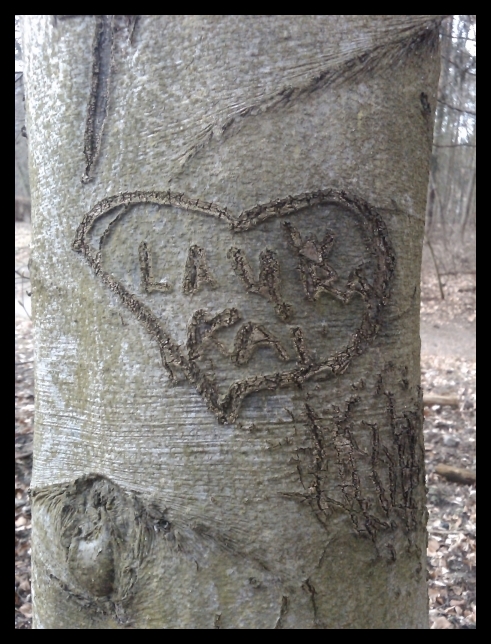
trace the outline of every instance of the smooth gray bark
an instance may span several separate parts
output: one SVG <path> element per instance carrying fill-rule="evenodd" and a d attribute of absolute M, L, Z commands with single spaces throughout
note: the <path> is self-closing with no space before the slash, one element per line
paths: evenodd
<path fill-rule="evenodd" d="M 426 194 L 439 59 L 436 16 L 25 16 L 24 37 L 33 224 L 32 277 L 36 348 L 36 424 L 33 481 L 33 579 L 35 628 L 306 628 L 427 628 L 425 494 L 419 354 L 419 283 Z"/>

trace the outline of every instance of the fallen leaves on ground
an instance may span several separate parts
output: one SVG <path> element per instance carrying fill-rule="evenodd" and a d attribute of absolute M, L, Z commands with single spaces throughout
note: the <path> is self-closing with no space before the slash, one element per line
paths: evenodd
<path fill-rule="evenodd" d="M 458 393 L 460 403 L 458 408 L 436 405 L 426 411 L 424 425 L 429 512 L 427 557 L 430 606 L 431 629 L 476 629 L 476 486 L 449 481 L 437 473 L 444 466 L 474 471 L 476 463 L 475 436 L 476 409 L 475 396 L 475 363 L 454 358 L 439 358 L 432 356 L 422 358 L 422 378 L 424 391 L 435 391 L 439 393 L 451 390 Z"/>

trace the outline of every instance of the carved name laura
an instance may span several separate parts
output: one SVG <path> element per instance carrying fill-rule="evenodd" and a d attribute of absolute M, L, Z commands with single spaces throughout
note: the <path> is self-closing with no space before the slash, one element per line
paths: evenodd
<path fill-rule="evenodd" d="M 384 307 L 388 301 L 395 262 L 385 223 L 375 207 L 337 190 L 323 190 L 260 204 L 235 216 L 214 204 L 169 192 L 132 192 L 111 196 L 98 203 L 81 219 L 72 248 L 82 254 L 99 279 L 118 296 L 119 300 L 140 321 L 157 343 L 163 364 L 172 379 L 181 371 L 220 422 L 234 422 L 244 399 L 253 392 L 266 391 L 272 393 L 283 388 L 297 386 L 317 376 L 340 376 L 353 360 L 364 352 L 378 332 Z M 172 279 L 165 272 L 172 267 Z"/>

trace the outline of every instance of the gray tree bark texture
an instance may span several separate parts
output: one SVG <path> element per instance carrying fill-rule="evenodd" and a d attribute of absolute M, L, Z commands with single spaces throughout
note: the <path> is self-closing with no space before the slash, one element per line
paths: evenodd
<path fill-rule="evenodd" d="M 419 328 L 420 264 L 438 68 L 438 16 L 25 16 L 24 27 L 25 76 L 33 218 L 32 275 L 36 354 L 36 431 L 32 486 L 34 627 L 52 629 L 428 629 L 425 557 L 426 523 Z"/>

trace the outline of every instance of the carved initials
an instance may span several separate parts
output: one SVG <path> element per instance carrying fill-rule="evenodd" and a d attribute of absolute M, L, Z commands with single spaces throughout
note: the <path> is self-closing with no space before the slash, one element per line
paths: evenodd
<path fill-rule="evenodd" d="M 331 252 L 335 239 L 333 234 L 328 229 L 320 243 L 315 236 L 311 236 L 304 240 L 298 230 L 288 222 L 283 222 L 283 227 L 290 246 L 299 257 L 299 262 L 298 266 L 303 286 L 308 299 L 313 300 L 317 299 L 322 292 L 328 292 L 344 300 L 344 293 L 333 287 L 332 283 L 337 279 L 337 273 L 328 263 L 328 258 Z"/>
<path fill-rule="evenodd" d="M 232 326 L 238 322 L 241 318 L 237 308 L 231 308 L 222 311 L 213 317 L 202 309 L 195 311 L 187 329 L 187 346 L 189 359 L 194 360 L 200 357 L 200 349 L 203 344 L 213 343 L 223 355 L 229 356 L 238 365 L 243 365 L 248 363 L 257 349 L 266 346 L 271 346 L 275 351 L 281 360 L 289 360 L 289 355 L 281 344 L 264 326 L 249 322 L 243 325 L 236 334 L 233 351 L 230 353 L 222 343 L 214 337 L 215 333 L 221 329 Z M 291 330 L 295 348 L 299 357 L 299 361 L 306 365 L 308 361 L 301 329 L 297 327 Z"/>
<path fill-rule="evenodd" d="M 292 339 L 294 346 L 298 359 L 299 364 L 305 365 L 313 363 L 313 361 L 309 352 L 306 346 L 303 330 L 297 326 L 290 329 Z"/>
<path fill-rule="evenodd" d="M 152 267 L 151 256 L 148 250 L 147 242 L 141 242 L 139 246 L 139 259 L 143 290 L 147 293 L 154 291 L 158 291 L 167 292 L 171 290 L 171 288 L 167 282 L 157 282 L 154 277 Z"/>
<path fill-rule="evenodd" d="M 236 308 L 226 309 L 214 316 L 210 316 L 202 309 L 195 311 L 188 326 L 187 333 L 187 346 L 189 359 L 197 359 L 200 355 L 200 346 L 210 340 L 223 354 L 228 355 L 226 348 L 217 340 L 213 337 L 215 333 L 221 329 L 229 327 L 233 325 L 240 320 L 240 316 Z"/>
<path fill-rule="evenodd" d="M 247 364 L 257 349 L 266 346 L 271 346 L 275 351 L 280 359 L 285 361 L 289 359 L 289 356 L 279 341 L 262 326 L 249 321 L 241 327 L 236 336 L 234 346 L 234 350 L 231 359 L 239 365 Z"/>
<path fill-rule="evenodd" d="M 126 192 L 106 197 L 85 214 L 78 227 L 72 245 L 73 250 L 80 253 L 102 283 L 119 297 L 121 304 L 131 311 L 156 342 L 164 366 L 171 372 L 174 366 L 183 372 L 188 381 L 203 398 L 220 423 L 236 421 L 243 399 L 257 391 L 273 391 L 299 385 L 320 375 L 324 378 L 341 376 L 353 361 L 365 351 L 379 331 L 381 318 L 389 298 L 396 262 L 385 222 L 373 206 L 341 191 L 326 189 L 275 200 L 232 215 L 218 205 L 171 192 Z M 333 233 L 327 227 L 320 241 L 314 234 L 303 234 L 288 222 L 274 224 L 284 230 L 289 248 L 295 257 L 303 289 L 308 299 L 313 301 L 323 293 L 330 294 L 346 304 L 358 293 L 366 305 L 359 312 L 359 325 L 337 344 L 316 343 L 311 355 L 303 331 L 299 326 L 289 328 L 297 360 L 296 366 L 285 364 L 284 370 L 274 367 L 267 373 L 244 373 L 227 388 L 212 362 L 202 366 L 197 359 L 207 343 L 230 358 L 236 366 L 247 365 L 258 348 L 271 348 L 281 360 L 292 363 L 293 359 L 274 335 L 256 322 L 246 322 L 239 328 L 231 351 L 217 340 L 218 331 L 239 322 L 240 316 L 236 309 L 226 309 L 217 314 L 208 314 L 201 309 L 192 314 L 187 333 L 187 352 L 169 330 L 165 321 L 152 310 L 152 302 L 148 303 L 104 267 L 103 255 L 112 256 L 108 242 L 112 230 L 121 223 L 133 207 L 154 204 L 189 212 L 192 217 L 205 215 L 227 225 L 232 233 L 252 233 L 268 220 L 273 224 L 278 218 L 295 217 L 296 225 L 303 213 L 317 206 L 339 205 L 345 210 L 345 216 L 356 221 L 363 236 L 360 255 L 366 258 L 350 273 L 343 291 L 333 286 L 338 276 L 328 261 L 335 241 Z M 228 253 L 235 273 L 248 292 L 266 298 L 283 322 L 288 322 L 293 310 L 281 297 L 279 262 L 275 253 L 267 248 L 259 256 L 260 268 L 257 280 L 242 250 L 232 247 Z M 195 245 L 189 248 L 182 287 L 185 294 L 194 294 L 204 285 L 215 286 L 215 281 L 208 268 L 203 249 Z M 157 281 L 153 275 L 150 252 L 145 241 L 138 248 L 142 287 L 145 292 L 172 290 L 165 280 Z M 100 218 L 110 214 L 111 219 L 100 236 L 93 226 Z M 317 324 L 326 329 L 325 311 L 312 307 L 312 315 L 318 316 Z"/>
<path fill-rule="evenodd" d="M 293 311 L 292 307 L 281 298 L 280 291 L 281 286 L 280 281 L 280 271 L 279 264 L 276 253 L 268 249 L 260 253 L 260 266 L 259 281 L 254 279 L 253 272 L 242 249 L 234 248 L 230 248 L 227 255 L 231 260 L 234 271 L 244 284 L 248 292 L 258 294 L 266 298 L 274 305 L 276 314 L 285 322 L 292 316 Z"/>
<path fill-rule="evenodd" d="M 185 294 L 193 294 L 200 290 L 204 283 L 208 283 L 211 288 L 216 288 L 217 284 L 211 273 L 207 264 L 205 251 L 196 245 L 194 245 L 189 248 L 187 260 L 185 266 L 183 285 L 183 290 Z"/>
<path fill-rule="evenodd" d="M 360 266 L 350 272 L 345 292 L 333 286 L 338 277 L 336 271 L 328 264 L 327 259 L 331 252 L 335 239 L 334 235 L 327 229 L 323 239 L 320 243 L 316 237 L 311 236 L 304 241 L 297 229 L 288 222 L 282 222 L 290 246 L 299 257 L 298 267 L 305 292 L 309 300 L 315 300 L 324 292 L 329 293 L 346 304 L 352 299 L 353 295 L 357 293 L 367 302 L 374 294 L 373 288 L 366 278 L 364 267 Z"/>

